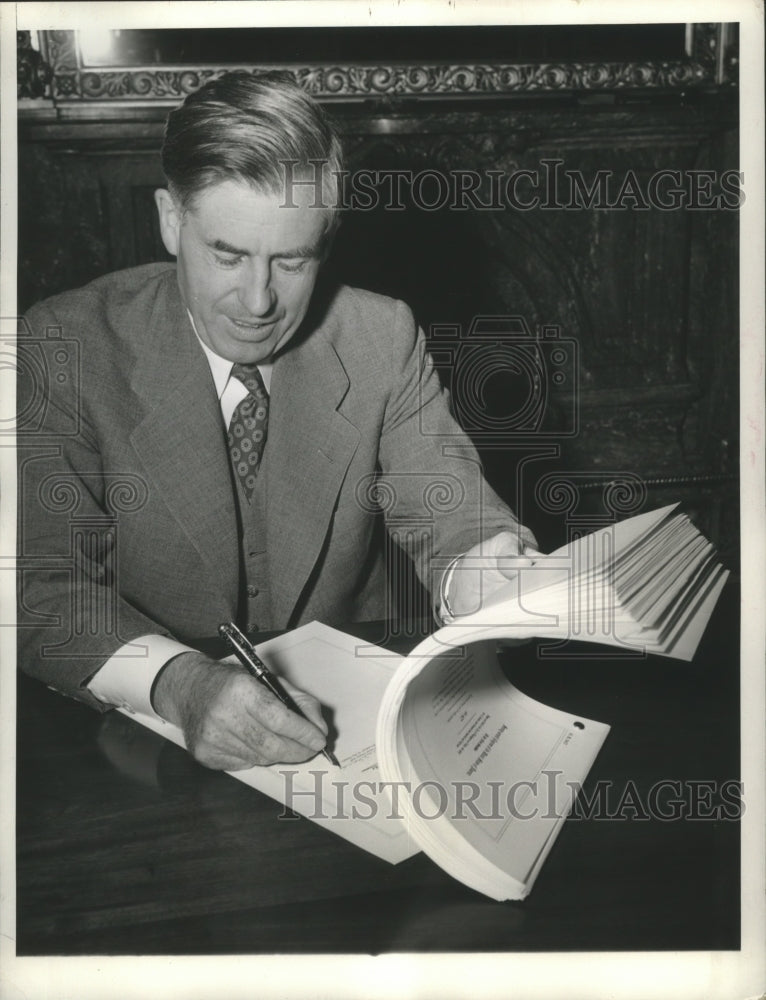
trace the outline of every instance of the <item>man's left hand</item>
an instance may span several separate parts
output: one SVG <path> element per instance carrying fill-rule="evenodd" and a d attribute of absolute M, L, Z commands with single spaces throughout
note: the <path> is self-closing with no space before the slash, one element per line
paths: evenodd
<path fill-rule="evenodd" d="M 447 607 L 441 610 L 450 612 L 447 620 L 477 611 L 498 588 L 505 585 L 517 575 L 520 569 L 533 565 L 543 554 L 528 544 L 516 532 L 504 531 L 470 548 L 454 566 L 447 594 Z"/>

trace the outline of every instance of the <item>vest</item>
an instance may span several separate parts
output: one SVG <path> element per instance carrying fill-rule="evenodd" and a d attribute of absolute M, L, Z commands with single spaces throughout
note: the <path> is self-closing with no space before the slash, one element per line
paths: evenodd
<path fill-rule="evenodd" d="M 257 476 L 255 489 L 250 503 L 243 497 L 241 485 L 237 482 L 236 488 L 239 513 L 241 566 L 240 575 L 242 585 L 240 594 L 239 609 L 240 626 L 257 642 L 257 632 L 275 628 L 272 618 L 269 569 L 266 551 L 266 538 L 265 523 L 266 515 L 263 476 Z"/>

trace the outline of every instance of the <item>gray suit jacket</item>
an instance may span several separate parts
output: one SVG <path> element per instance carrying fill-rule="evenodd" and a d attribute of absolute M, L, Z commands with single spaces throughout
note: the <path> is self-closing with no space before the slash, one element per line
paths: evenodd
<path fill-rule="evenodd" d="M 218 623 L 236 617 L 241 584 L 236 504 L 221 413 L 209 367 L 180 298 L 173 264 L 156 264 L 116 273 L 33 307 L 20 336 L 20 368 L 28 404 L 20 421 L 20 655 L 23 668 L 56 688 L 100 707 L 83 685 L 120 645 L 147 633 L 167 634 L 190 644 L 215 634 Z M 332 625 L 386 615 L 385 567 L 379 529 L 381 518 L 413 558 L 422 583 L 433 590 L 447 562 L 479 540 L 518 523 L 483 480 L 476 452 L 450 416 L 447 400 L 406 305 L 368 292 L 341 288 L 317 293 L 302 328 L 273 368 L 268 440 L 263 466 L 271 608 L 263 627 L 286 628 L 317 618 Z"/>

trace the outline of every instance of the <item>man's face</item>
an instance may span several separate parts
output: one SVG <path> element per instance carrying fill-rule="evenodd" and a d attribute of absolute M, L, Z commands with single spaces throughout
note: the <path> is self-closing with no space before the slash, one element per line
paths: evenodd
<path fill-rule="evenodd" d="M 196 196 L 184 213 L 166 190 L 155 193 L 163 240 L 168 251 L 177 257 L 178 279 L 182 297 L 194 320 L 198 336 L 215 353 L 235 363 L 267 363 L 297 330 L 306 313 L 318 274 L 324 234 L 328 220 L 325 210 L 310 207 L 314 194 L 301 187 L 292 196 L 297 207 L 284 207 L 280 195 L 259 192 L 243 182 L 227 180 L 205 189 Z"/>

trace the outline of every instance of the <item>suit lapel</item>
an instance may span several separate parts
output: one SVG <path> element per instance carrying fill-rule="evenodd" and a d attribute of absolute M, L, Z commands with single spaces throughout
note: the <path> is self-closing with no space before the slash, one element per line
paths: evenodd
<path fill-rule="evenodd" d="M 349 379 L 325 328 L 316 329 L 275 363 L 272 375 L 268 441 L 263 467 L 267 508 L 267 540 L 274 611 L 276 621 L 287 621 L 319 556 L 342 483 L 360 438 L 360 432 L 342 414 L 342 405 L 349 388 Z"/>
<path fill-rule="evenodd" d="M 207 566 L 211 580 L 217 581 L 224 597 L 234 609 L 237 603 L 239 559 L 237 527 L 230 468 L 220 409 L 208 363 L 195 337 L 176 284 L 175 272 L 171 272 L 163 290 L 159 295 L 149 325 L 154 337 L 139 357 L 133 380 L 133 390 L 144 403 L 145 416 L 134 430 L 131 439 L 148 475 L 191 543 Z"/>

